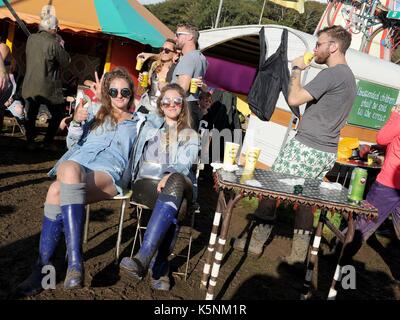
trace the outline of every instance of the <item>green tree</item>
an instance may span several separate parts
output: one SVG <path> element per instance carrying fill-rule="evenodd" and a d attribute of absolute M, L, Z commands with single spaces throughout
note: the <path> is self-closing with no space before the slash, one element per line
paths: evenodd
<path fill-rule="evenodd" d="M 219 0 L 200 0 L 196 1 L 190 0 L 167 0 L 164 2 L 146 6 L 149 10 L 171 29 L 175 30 L 177 23 L 191 23 L 197 26 L 201 30 L 214 27 L 219 3 Z M 262 19 L 262 24 L 279 24 L 295 28 L 304 32 L 313 33 L 325 8 L 325 5 L 315 1 L 306 2 L 305 7 L 305 13 L 302 15 L 292 9 L 288 9 L 267 1 Z M 258 24 L 263 3 L 263 0 L 224 0 L 220 18 L 219 27 L 224 27 L 240 25 Z"/>

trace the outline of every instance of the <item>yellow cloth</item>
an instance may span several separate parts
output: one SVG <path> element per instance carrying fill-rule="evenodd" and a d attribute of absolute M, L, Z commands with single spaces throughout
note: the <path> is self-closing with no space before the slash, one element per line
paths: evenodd
<path fill-rule="evenodd" d="M 251 111 L 247 102 L 247 97 L 243 95 L 237 95 L 237 110 L 245 116 L 247 117 L 248 116 L 251 114 Z"/>
<path fill-rule="evenodd" d="M 337 159 L 340 160 L 346 160 L 351 157 L 352 153 L 352 150 L 358 148 L 359 146 L 359 138 L 345 137 L 340 140 L 340 141 L 338 145 L 338 150 Z"/>
<path fill-rule="evenodd" d="M 304 4 L 305 0 L 292 1 L 282 0 L 269 0 L 272 2 L 276 4 L 280 5 L 284 7 L 293 9 L 297 11 L 301 14 L 305 13 L 304 12 Z"/>

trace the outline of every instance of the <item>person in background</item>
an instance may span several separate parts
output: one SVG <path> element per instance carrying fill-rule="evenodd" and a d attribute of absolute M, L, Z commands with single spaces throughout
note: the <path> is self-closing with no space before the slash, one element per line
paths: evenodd
<path fill-rule="evenodd" d="M 57 132 L 60 123 L 64 116 L 65 101 L 64 100 L 60 75 L 61 67 L 66 67 L 70 62 L 70 56 L 64 48 L 64 41 L 58 33 L 58 21 L 56 17 L 52 15 L 45 15 L 40 22 L 38 32 L 29 36 L 26 46 L 26 71 L 22 87 L 22 96 L 26 100 L 27 104 L 26 136 L 28 145 L 28 150 L 34 150 L 36 147 L 35 143 L 36 131 L 36 120 L 39 110 L 41 104 L 46 105 L 51 115 L 51 117 L 43 143 L 44 148 L 50 150 L 55 150 L 56 148 L 53 143 L 54 138 Z"/>
<path fill-rule="evenodd" d="M 162 88 L 167 82 L 167 75 L 171 67 L 173 66 L 176 53 L 175 41 L 172 39 L 166 39 L 161 49 L 159 54 L 157 60 L 152 63 L 149 72 L 148 86 L 148 90 L 143 94 L 138 105 L 139 109 L 137 110 L 144 112 L 156 112 L 157 108 L 156 102 Z M 138 79 L 140 84 L 143 80 L 141 72 Z M 144 59 L 145 56 L 139 54 L 138 58 Z"/>
<path fill-rule="evenodd" d="M 83 287 L 84 279 L 84 268 L 82 254 L 82 238 L 85 210 L 85 205 L 107 199 L 112 199 L 115 195 L 123 193 L 130 180 L 130 171 L 128 167 L 128 160 L 137 135 L 136 128 L 137 122 L 128 110 L 133 101 L 134 84 L 129 74 L 124 68 L 116 68 L 110 72 L 106 74 L 101 82 L 96 81 L 97 85 L 98 95 L 101 99 L 101 104 L 84 108 L 82 100 L 76 109 L 68 130 L 67 145 L 69 149 L 56 164 L 49 173 L 51 177 L 56 176 L 57 180 L 51 184 L 48 190 L 44 206 L 44 215 L 39 246 L 39 256 L 29 277 L 16 288 L 17 295 L 29 296 L 42 292 L 43 267 L 52 263 L 52 258 L 63 232 L 65 236 L 68 261 L 68 266 L 63 288 L 67 290 Z"/>
<path fill-rule="evenodd" d="M 345 54 L 351 43 L 351 34 L 339 25 L 321 29 L 317 34 L 317 40 L 314 50 L 314 59 L 315 63 L 329 66 L 319 72 L 316 77 L 303 87 L 301 83 L 301 72 L 310 66 L 304 62 L 304 56 L 296 57 L 292 62 L 291 78 L 289 84 L 288 103 L 292 106 L 299 106 L 306 103 L 306 107 L 295 136 L 285 146 L 280 152 L 272 167 L 273 171 L 284 173 L 306 178 L 321 179 L 331 170 L 336 161 L 340 131 L 344 126 L 356 95 L 356 84 L 354 75 L 347 64 Z M 296 265 L 302 268 L 307 256 L 310 241 L 313 230 L 313 215 L 310 206 L 299 205 L 295 217 L 291 252 L 289 256 L 282 257 L 282 262 L 292 266 Z M 276 208 L 276 200 L 264 200 L 259 203 L 258 217 L 262 217 L 263 222 L 255 227 L 251 236 L 249 249 L 258 254 L 262 253 L 263 246 L 271 232 L 272 228 L 266 221 L 273 219 Z"/>
<path fill-rule="evenodd" d="M 378 216 L 377 220 L 368 220 L 362 216 L 356 217 L 356 229 L 354 239 L 348 251 L 346 251 L 346 259 L 352 258 L 358 251 L 361 247 L 363 242 L 367 241 L 391 214 L 396 237 L 400 240 L 400 105 L 396 105 L 392 109 L 391 115 L 385 125 L 379 131 L 376 138 L 377 145 L 386 146 L 385 160 L 381 170 L 366 196 L 366 200 L 371 204 L 378 209 Z M 335 248 L 336 253 L 340 252 L 342 245 L 341 244 Z"/>
<path fill-rule="evenodd" d="M 202 113 L 199 106 L 199 89 L 196 94 L 190 93 L 191 79 L 197 79 L 196 82 L 198 87 L 205 91 L 207 87 L 203 82 L 203 79 L 205 75 L 208 63 L 205 57 L 198 48 L 199 33 L 198 28 L 190 24 L 178 24 L 175 34 L 176 47 L 182 50 L 182 56 L 179 61 L 174 70 L 172 78 L 172 83 L 177 83 L 186 91 L 192 120 L 192 126 L 196 131 L 199 127 L 199 124 L 202 117 Z"/>

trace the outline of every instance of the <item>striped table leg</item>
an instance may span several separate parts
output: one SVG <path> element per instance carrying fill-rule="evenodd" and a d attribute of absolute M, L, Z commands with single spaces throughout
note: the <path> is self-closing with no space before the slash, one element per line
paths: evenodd
<path fill-rule="evenodd" d="M 222 212 L 226 209 L 226 205 L 223 191 L 220 191 L 215 214 L 211 233 L 207 250 L 205 258 L 205 263 L 203 268 L 203 272 L 201 282 L 199 287 L 203 289 L 207 287 L 209 277 L 211 269 L 211 262 L 212 264 L 214 250 L 217 238 L 218 231 L 221 220 Z"/>
<path fill-rule="evenodd" d="M 354 222 L 352 216 L 352 214 L 349 214 L 348 219 L 348 229 L 346 233 L 344 241 L 340 255 L 338 261 L 336 268 L 327 299 L 330 300 L 335 300 L 337 296 L 337 289 L 336 287 L 338 282 L 340 282 L 342 274 L 343 258 L 346 247 L 351 241 L 353 241 L 355 231 L 355 227 Z"/>
<path fill-rule="evenodd" d="M 229 228 L 231 218 L 233 209 L 238 200 L 243 199 L 243 195 L 239 194 L 235 198 L 231 197 L 227 205 L 226 210 L 224 213 L 222 225 L 220 234 L 216 248 L 215 256 L 211 272 L 211 277 L 208 284 L 208 288 L 205 300 L 214 300 L 214 293 L 223 257 L 224 248 L 225 246 Z"/>
<path fill-rule="evenodd" d="M 321 209 L 318 225 L 314 237 L 307 265 L 305 278 L 301 295 L 300 299 L 305 300 L 309 298 L 310 294 L 311 284 L 313 272 L 317 258 L 321 240 L 324 223 L 326 216 L 326 209 Z"/>

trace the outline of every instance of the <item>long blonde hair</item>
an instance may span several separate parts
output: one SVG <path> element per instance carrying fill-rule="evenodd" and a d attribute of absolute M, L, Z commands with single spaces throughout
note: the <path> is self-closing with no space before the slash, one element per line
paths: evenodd
<path fill-rule="evenodd" d="M 126 69 L 122 67 L 117 67 L 111 71 L 105 74 L 102 85 L 101 90 L 101 106 L 95 117 L 95 120 L 91 128 L 92 130 L 103 125 L 107 118 L 110 118 L 112 124 L 115 125 L 118 123 L 116 116 L 114 115 L 110 97 L 108 93 L 110 86 L 111 82 L 115 79 L 122 79 L 126 81 L 131 92 L 128 104 L 128 108 L 132 104 L 134 97 L 134 84 L 132 79 L 130 75 Z"/>

